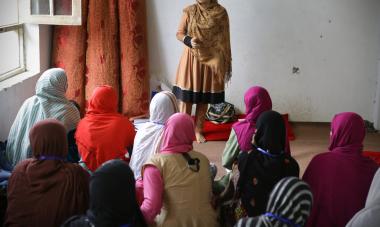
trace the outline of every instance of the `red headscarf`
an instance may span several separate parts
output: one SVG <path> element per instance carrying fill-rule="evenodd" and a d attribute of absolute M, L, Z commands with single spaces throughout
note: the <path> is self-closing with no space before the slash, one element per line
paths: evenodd
<path fill-rule="evenodd" d="M 88 207 L 89 189 L 89 174 L 79 166 L 75 164 L 67 163 L 63 160 L 68 152 L 67 144 L 66 129 L 59 121 L 52 119 L 48 119 L 39 122 L 33 126 L 29 134 L 30 142 L 34 158 L 25 160 L 16 165 L 9 180 L 8 193 L 8 205 L 5 226 L 59 226 L 68 218 L 74 215 L 79 215 L 84 213 Z"/>
<path fill-rule="evenodd" d="M 369 188 L 375 173 L 378 168 L 377 164 L 373 161 L 361 155 L 363 147 L 363 142 L 365 135 L 365 129 L 363 120 L 358 114 L 347 112 L 337 114 L 332 121 L 329 152 L 320 154 L 314 157 L 307 168 L 303 177 L 303 179 L 310 185 L 315 201 L 307 226 L 321 226 L 326 227 L 345 226 L 355 213 L 364 207 Z"/>
<path fill-rule="evenodd" d="M 247 90 L 244 96 L 244 100 L 246 109 L 246 117 L 244 121 L 235 123 L 233 126 L 235 132 L 238 140 L 239 146 L 242 151 L 248 151 L 252 149 L 252 137 L 255 132 L 256 122 L 261 113 L 272 109 L 272 103 L 271 99 L 267 90 L 263 88 L 258 86 L 254 86 Z"/>
<path fill-rule="evenodd" d="M 117 112 L 118 100 L 116 91 L 111 86 L 100 86 L 95 89 L 89 103 L 89 107 L 86 116 L 79 122 L 76 134 L 76 140 L 78 145 L 78 149 L 82 159 L 90 170 L 94 171 L 103 163 L 112 159 L 124 159 L 127 152 L 127 148 L 133 145 L 135 133 L 134 127 L 128 119 Z"/>
<path fill-rule="evenodd" d="M 166 153 L 185 153 L 191 151 L 193 148 L 192 144 L 195 138 L 194 123 L 192 119 L 189 115 L 182 113 L 175 113 L 168 119 L 165 125 L 162 145 L 161 152 Z"/>

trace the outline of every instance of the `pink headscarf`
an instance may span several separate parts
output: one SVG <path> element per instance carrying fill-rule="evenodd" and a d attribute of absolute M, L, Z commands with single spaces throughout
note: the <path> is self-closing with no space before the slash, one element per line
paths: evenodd
<path fill-rule="evenodd" d="M 365 135 L 365 129 L 363 120 L 358 114 L 347 112 L 337 114 L 332 121 L 329 152 L 322 153 L 314 157 L 304 173 L 303 180 L 310 184 L 313 194 L 315 203 L 308 221 L 308 227 L 315 226 L 322 226 L 326 227 L 339 226 L 345 226 L 355 213 L 364 207 L 369 188 L 375 173 L 378 168 L 377 164 L 373 161 L 361 155 L 363 147 L 363 142 Z"/>
<path fill-rule="evenodd" d="M 254 86 L 247 90 L 244 96 L 244 100 L 246 108 L 246 117 L 244 121 L 235 123 L 233 126 L 233 128 L 237 137 L 240 149 L 243 151 L 248 151 L 252 149 L 252 137 L 255 131 L 256 122 L 261 113 L 272 109 L 272 103 L 271 99 L 267 90 L 262 87 L 258 86 Z"/>
<path fill-rule="evenodd" d="M 192 144 L 195 138 L 194 123 L 192 119 L 189 115 L 182 113 L 175 113 L 168 119 L 165 125 L 161 150 L 162 153 L 185 153 L 191 151 L 193 148 Z"/>
<path fill-rule="evenodd" d="M 329 149 L 330 151 L 348 153 L 353 153 L 351 154 L 357 153 L 361 154 L 363 149 L 363 143 L 365 136 L 365 127 L 363 119 L 355 113 L 347 112 L 345 113 L 340 113 L 335 116 L 332 122 L 331 131 L 332 135 L 331 136 Z"/>

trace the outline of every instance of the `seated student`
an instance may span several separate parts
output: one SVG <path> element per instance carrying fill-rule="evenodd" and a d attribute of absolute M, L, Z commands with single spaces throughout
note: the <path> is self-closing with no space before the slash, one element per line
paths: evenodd
<path fill-rule="evenodd" d="M 303 227 L 306 223 L 312 207 L 313 197 L 308 184 L 295 177 L 287 177 L 278 182 L 270 194 L 265 214 L 252 218 L 245 218 L 239 220 L 235 227 L 270 227 L 274 226 L 283 227 Z"/>
<path fill-rule="evenodd" d="M 236 161 L 238 155 L 240 151 L 247 152 L 252 150 L 252 139 L 256 129 L 256 122 L 261 113 L 272 109 L 272 102 L 269 94 L 265 88 L 256 86 L 250 88 L 245 92 L 244 99 L 246 110 L 246 116 L 244 120 L 236 123 L 232 126 L 231 132 L 222 155 L 222 165 L 231 171 L 233 162 Z"/>
<path fill-rule="evenodd" d="M 78 148 L 83 163 L 87 169 L 93 172 L 103 163 L 109 160 L 116 159 L 125 159 L 125 156 L 132 147 L 135 134 L 134 127 L 127 117 L 123 116 L 117 112 L 118 106 L 118 97 L 116 91 L 111 87 L 106 85 L 104 86 L 100 86 L 95 89 L 89 101 L 89 106 L 86 115 L 79 123 L 75 135 Z"/>
<path fill-rule="evenodd" d="M 331 126 L 329 151 L 315 156 L 309 164 L 303 176 L 303 180 L 307 182 L 310 186 L 314 197 L 314 204 L 307 226 L 340 227 L 345 226 L 350 219 L 361 209 L 364 207 L 369 188 L 375 173 L 378 168 L 377 164 L 369 158 L 362 156 L 363 147 L 363 143 L 365 136 L 365 127 L 363 119 L 356 113 L 345 112 L 338 114 L 333 118 Z"/>
<path fill-rule="evenodd" d="M 3 167 L 10 170 L 19 162 L 23 160 L 31 157 L 32 153 L 30 149 L 30 145 L 28 135 L 30 128 L 37 122 L 44 119 L 51 118 L 57 119 L 64 124 L 67 133 L 76 128 L 77 125 L 80 119 L 80 113 L 70 101 L 66 99 L 65 94 L 67 87 L 67 78 L 64 70 L 57 68 L 52 68 L 43 73 L 37 82 L 36 87 L 36 94 L 25 101 L 18 112 L 9 134 L 6 150 L 7 167 Z"/>
<path fill-rule="evenodd" d="M 299 177 L 299 168 L 298 164 L 290 155 L 285 152 L 286 144 L 286 130 L 285 123 L 281 115 L 274 111 L 266 111 L 259 116 L 256 125 L 257 130 L 254 136 L 254 141 L 252 147 L 252 151 L 248 152 L 243 152 L 239 155 L 237 168 L 234 167 L 229 183 L 225 190 L 221 195 L 222 204 L 229 204 L 233 203 L 237 204 L 232 212 L 238 214 L 235 216 L 228 215 L 228 211 L 223 208 L 227 206 L 222 205 L 221 214 L 222 223 L 226 225 L 233 225 L 237 219 L 248 216 L 251 217 L 259 215 L 265 212 L 269 195 L 275 184 L 284 177 L 294 176 Z"/>
<path fill-rule="evenodd" d="M 175 113 L 178 112 L 177 101 L 175 97 L 171 92 L 164 91 L 155 95 L 151 101 L 150 106 L 150 117 L 149 122 L 145 123 L 138 131 L 135 138 L 134 143 L 131 159 L 129 164 L 134 173 L 134 175 L 136 180 L 141 178 L 141 169 L 144 163 L 153 155 L 159 152 L 161 145 L 163 132 L 165 123 L 170 116 Z"/>
<path fill-rule="evenodd" d="M 202 154 L 193 150 L 193 142 L 195 138 L 194 127 L 194 123 L 192 119 L 189 115 L 182 113 L 176 113 L 169 118 L 165 125 L 161 152 L 155 155 L 144 165 L 143 170 L 144 199 L 141 206 L 142 213 L 149 224 L 153 223 L 155 218 L 157 226 L 173 227 L 182 226 L 192 227 L 201 226 L 205 226 L 214 227 L 218 225 L 216 214 L 211 205 L 211 178 L 209 168 L 209 160 Z"/>
<path fill-rule="evenodd" d="M 234 124 L 231 131 L 230 136 L 226 144 L 222 157 L 222 165 L 231 171 L 233 162 L 236 161 L 237 157 L 240 152 L 247 152 L 252 150 L 252 138 L 255 133 L 256 129 L 256 122 L 262 112 L 268 111 L 272 109 L 272 102 L 270 96 L 268 92 L 265 88 L 259 86 L 255 86 L 248 89 L 244 95 L 244 99 L 246 110 L 246 116 L 244 120 Z M 290 154 L 290 148 L 288 139 L 286 136 L 286 147 L 285 152 Z"/>
<path fill-rule="evenodd" d="M 9 180 L 8 191 L 8 207 L 6 213 L 6 219 L 5 226 L 59 226 L 68 218 L 74 215 L 83 214 L 86 210 L 88 206 L 88 191 L 89 177 L 88 173 L 79 166 L 65 161 L 68 150 L 68 146 L 65 127 L 58 121 L 54 119 L 49 119 L 37 122 L 30 131 L 29 135 L 33 158 L 22 161 L 15 167 Z"/>
<path fill-rule="evenodd" d="M 272 109 L 272 102 L 268 92 L 265 88 L 258 86 L 253 86 L 246 91 L 244 97 L 245 106 L 246 110 L 246 116 L 244 120 L 236 123 L 232 126 L 232 129 L 228 140 L 226 143 L 222 156 L 222 166 L 227 169 L 231 171 L 233 165 L 237 160 L 237 158 L 240 152 L 247 152 L 252 150 L 252 139 L 256 129 L 256 122 L 261 113 Z M 230 172 L 218 180 L 213 183 L 213 190 L 214 194 L 220 194 L 225 188 L 229 178 L 230 178 Z"/>
<path fill-rule="evenodd" d="M 95 171 L 91 177 L 90 184 L 90 208 L 85 215 L 70 217 L 61 227 L 97 227 L 102 226 L 119 227 L 123 226 L 127 227 L 142 227 L 146 226 L 144 219 L 136 200 L 133 173 L 129 167 L 124 161 L 118 160 L 111 160 L 106 162 Z"/>
<path fill-rule="evenodd" d="M 380 169 L 378 169 L 375 175 L 371 184 L 369 192 L 366 200 L 365 207 L 357 213 L 355 215 L 346 226 L 347 227 L 378 227 L 380 224 Z"/>

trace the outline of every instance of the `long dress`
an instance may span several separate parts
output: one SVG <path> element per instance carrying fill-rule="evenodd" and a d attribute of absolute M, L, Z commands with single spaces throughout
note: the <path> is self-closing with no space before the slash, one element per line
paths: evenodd
<path fill-rule="evenodd" d="M 179 64 L 177 71 L 175 83 L 173 87 L 173 92 L 180 101 L 197 104 L 198 103 L 208 103 L 212 104 L 224 102 L 225 95 L 224 90 L 224 80 L 221 80 L 219 75 L 212 68 L 205 64 L 202 64 L 192 53 L 191 48 L 185 46 Z M 188 33 L 191 17 L 189 11 L 184 10 L 184 12 L 177 33 L 177 39 L 181 41 Z"/>

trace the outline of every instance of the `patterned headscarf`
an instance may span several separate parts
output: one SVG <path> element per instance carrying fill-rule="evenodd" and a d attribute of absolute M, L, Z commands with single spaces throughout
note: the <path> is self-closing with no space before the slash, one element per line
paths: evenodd
<path fill-rule="evenodd" d="M 36 122 L 49 118 L 57 119 L 63 124 L 68 132 L 75 129 L 80 119 L 80 114 L 76 107 L 64 96 L 67 88 L 67 78 L 64 70 L 59 68 L 52 68 L 43 73 L 37 82 L 36 87 L 36 94 L 25 101 L 19 111 L 11 128 L 6 149 L 8 163 L 13 167 L 20 161 L 32 156 L 28 135 L 30 130 Z"/>
<path fill-rule="evenodd" d="M 230 44 L 229 21 L 227 12 L 216 0 L 212 0 L 207 4 L 202 4 L 197 1 L 197 3 L 186 8 L 184 12 L 189 14 L 190 21 L 188 27 L 188 34 L 189 36 L 198 38 L 201 44 L 199 48 L 192 48 L 191 50 L 193 55 L 202 63 L 210 67 L 218 75 L 220 80 L 228 81 L 230 79 L 232 70 L 231 63 L 231 49 Z"/>

